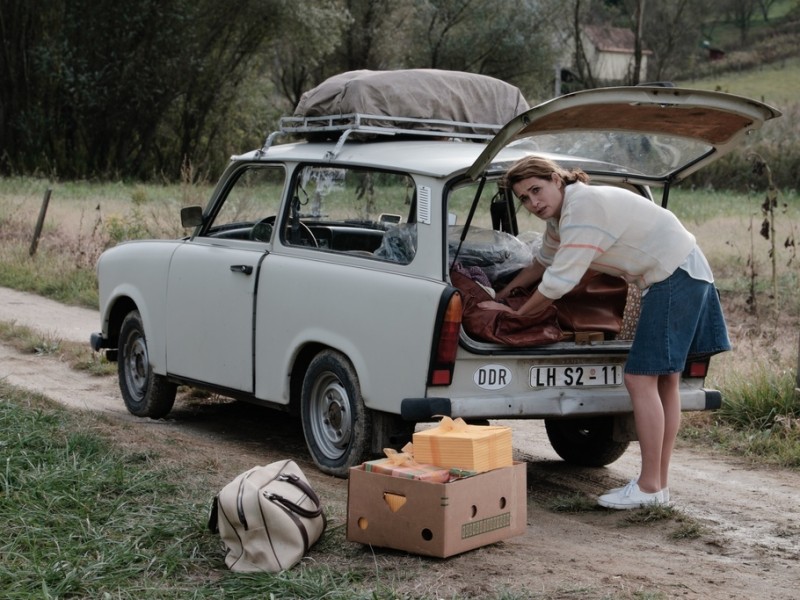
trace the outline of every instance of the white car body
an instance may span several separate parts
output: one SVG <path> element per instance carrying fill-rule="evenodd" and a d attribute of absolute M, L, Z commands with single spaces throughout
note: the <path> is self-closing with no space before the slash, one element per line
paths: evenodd
<path fill-rule="evenodd" d="M 492 140 L 473 142 L 448 134 L 447 139 L 379 137 L 369 142 L 334 138 L 329 141 L 274 144 L 272 136 L 262 149 L 233 157 L 203 213 L 187 211 L 186 223 L 198 226 L 186 239 L 128 242 L 106 251 L 98 263 L 102 331 L 91 338 L 93 347 L 120 361 L 121 390 L 130 411 L 143 416 L 162 416 L 171 409 L 176 384 L 188 384 L 274 407 L 300 412 L 311 455 L 322 470 L 344 477 L 348 468 L 403 437 L 415 423 L 442 413 L 467 419 L 546 418 L 554 446 L 566 459 L 585 464 L 605 464 L 618 457 L 632 437 L 631 403 L 623 385 L 531 385 L 548 368 L 593 365 L 622 370 L 630 341 L 610 339 L 582 346 L 570 340 L 528 348 L 505 347 L 472 339 L 457 325 L 458 345 L 448 364 L 436 364 L 444 313 L 456 292 L 448 277 L 453 219 L 462 226 L 469 215 L 462 205 L 456 208 L 455 191 L 463 188 L 467 197 L 485 175 L 494 194 L 497 180 L 514 160 L 536 151 L 584 168 L 594 180 L 627 186 L 649 196 L 651 188 L 670 185 L 740 144 L 744 135 L 779 113 L 761 103 L 724 94 L 667 88 L 612 88 L 572 94 L 535 107 L 507 124 Z M 654 134 L 666 162 L 652 171 L 568 150 L 578 140 L 608 133 L 637 136 Z M 380 217 L 359 205 L 364 220 L 324 223 L 333 195 L 357 191 L 377 203 L 403 188 L 412 200 L 407 213 Z M 352 233 L 364 242 L 385 244 L 388 233 L 416 232 L 416 248 L 410 261 L 375 258 L 376 249 L 350 250 L 334 247 Z M 703 388 L 703 366 L 696 376 L 685 376 L 681 385 L 682 410 L 706 410 L 719 407 L 720 393 Z M 260 201 L 259 193 L 271 198 L 275 211 L 262 240 L 254 219 L 220 221 L 223 211 Z M 579 136 L 551 148 L 539 140 L 576 132 Z M 289 121 L 285 131 L 302 132 L 306 124 Z M 263 176 L 265 181 L 236 187 L 249 176 Z M 304 234 L 298 220 L 309 226 L 313 239 Z M 319 202 L 324 210 L 301 215 Z M 385 177 L 390 183 L 373 194 Z M 477 211 L 487 219 L 485 202 Z M 241 188 L 244 200 L 232 200 Z"/>

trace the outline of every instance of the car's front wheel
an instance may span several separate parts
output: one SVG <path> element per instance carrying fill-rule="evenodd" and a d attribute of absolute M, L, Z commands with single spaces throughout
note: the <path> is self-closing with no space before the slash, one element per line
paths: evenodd
<path fill-rule="evenodd" d="M 305 440 L 314 462 L 321 471 L 339 477 L 347 477 L 350 467 L 360 464 L 368 458 L 370 450 L 370 434 L 372 427 L 372 412 L 364 405 L 357 375 L 353 367 L 345 356 L 333 350 L 326 350 L 317 355 L 310 363 L 303 382 L 301 401 L 301 416 Z"/>
<path fill-rule="evenodd" d="M 613 440 L 614 422 L 614 417 L 583 417 L 585 418 L 545 419 L 545 427 L 550 442 L 553 448 L 560 457 L 569 463 L 580 466 L 599 467 L 612 463 L 622 456 L 630 443 L 626 441 L 617 441 Z"/>
<path fill-rule="evenodd" d="M 172 408 L 178 387 L 163 376 L 153 373 L 149 360 L 147 342 L 140 313 L 134 310 L 127 314 L 121 326 L 118 350 L 118 371 L 120 388 L 126 408 L 134 415 L 144 417 L 159 418 L 168 414 Z"/>

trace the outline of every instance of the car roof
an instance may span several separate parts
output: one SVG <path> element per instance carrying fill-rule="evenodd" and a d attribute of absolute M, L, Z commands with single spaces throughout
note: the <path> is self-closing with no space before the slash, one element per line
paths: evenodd
<path fill-rule="evenodd" d="M 257 150 L 231 157 L 232 161 L 248 161 L 261 160 L 283 162 L 329 163 L 333 168 L 337 165 L 359 166 L 424 175 L 440 179 L 447 179 L 464 174 L 486 149 L 486 143 L 455 141 L 405 140 L 397 141 L 349 142 L 342 147 L 335 159 L 329 158 L 334 150 L 334 143 L 321 143 L 297 142 L 271 146 L 267 151 Z M 548 152 L 538 152 L 565 166 L 581 168 L 588 173 L 601 173 L 622 178 L 627 177 L 627 171 L 618 165 L 593 159 Z M 515 161 L 531 153 L 529 149 L 521 146 L 506 148 L 498 153 L 486 171 L 501 174 Z"/>
<path fill-rule="evenodd" d="M 330 157 L 336 152 L 336 144 L 332 142 L 300 142 L 272 145 L 266 151 L 258 150 L 244 155 L 232 157 L 236 160 L 275 160 L 295 162 L 328 162 L 333 166 L 338 164 L 359 165 L 382 169 L 422 174 L 438 178 L 447 177 L 464 171 L 479 157 L 486 147 L 485 143 L 466 141 L 433 140 L 423 139 L 406 139 L 387 141 L 349 141 L 340 148 L 334 159 Z M 514 155 L 523 155 L 518 151 L 513 151 Z"/>

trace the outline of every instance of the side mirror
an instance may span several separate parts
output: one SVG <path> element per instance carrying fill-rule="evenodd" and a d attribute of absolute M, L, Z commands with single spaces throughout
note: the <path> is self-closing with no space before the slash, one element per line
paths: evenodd
<path fill-rule="evenodd" d="M 184 228 L 196 227 L 202 224 L 203 220 L 202 208 L 199 206 L 189 206 L 181 209 L 180 216 L 181 214 L 181 223 Z"/>

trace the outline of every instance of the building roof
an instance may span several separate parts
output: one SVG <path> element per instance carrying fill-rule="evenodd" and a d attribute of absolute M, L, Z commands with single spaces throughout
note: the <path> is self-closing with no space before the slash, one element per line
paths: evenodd
<path fill-rule="evenodd" d="M 635 49 L 635 36 L 632 30 L 624 28 L 600 25 L 584 26 L 584 31 L 589 39 L 600 52 L 611 52 L 633 54 Z M 643 48 L 643 54 L 652 54 L 651 50 Z"/>

